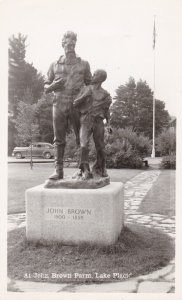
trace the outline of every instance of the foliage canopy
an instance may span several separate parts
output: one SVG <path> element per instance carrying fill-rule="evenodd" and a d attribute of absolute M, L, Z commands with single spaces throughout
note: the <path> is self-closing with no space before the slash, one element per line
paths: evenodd
<path fill-rule="evenodd" d="M 130 77 L 127 83 L 118 87 L 116 91 L 115 101 L 111 108 L 111 125 L 117 128 L 125 128 L 129 126 L 138 133 L 143 133 L 150 138 L 152 138 L 153 118 L 153 94 L 146 81 L 139 80 L 136 84 L 134 78 Z M 168 126 L 169 122 L 169 115 L 167 110 L 165 110 L 165 102 L 156 99 L 155 103 L 156 107 L 156 112 L 155 116 L 156 120 L 156 136 L 162 131 L 164 127 Z"/>

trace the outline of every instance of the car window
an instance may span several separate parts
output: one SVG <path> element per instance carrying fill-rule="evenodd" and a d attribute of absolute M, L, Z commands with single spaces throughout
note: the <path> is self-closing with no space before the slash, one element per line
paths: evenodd
<path fill-rule="evenodd" d="M 37 147 L 40 148 L 41 148 L 42 145 L 38 144 Z"/>
<path fill-rule="evenodd" d="M 46 150 L 47 149 L 51 149 L 50 145 L 45 145 Z"/>

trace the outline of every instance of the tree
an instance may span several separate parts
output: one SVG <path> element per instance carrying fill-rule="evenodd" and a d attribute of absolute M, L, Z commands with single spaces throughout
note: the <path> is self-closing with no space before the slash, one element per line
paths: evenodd
<path fill-rule="evenodd" d="M 15 125 L 18 112 L 18 103 L 21 101 L 32 101 L 28 103 L 31 104 L 38 102 L 36 101 L 41 97 L 43 90 L 43 76 L 35 69 L 33 65 L 28 63 L 25 61 L 26 51 L 26 44 L 27 36 L 23 35 L 20 33 L 16 36 L 12 35 L 9 39 L 9 72 L 8 83 L 9 87 L 8 91 L 9 105 L 9 110 L 8 127 L 9 131 L 8 140 L 8 149 L 9 155 L 12 151 L 12 150 L 16 144 L 17 138 L 17 131 Z M 31 90 L 32 96 L 28 98 L 24 97 L 27 89 Z"/>
<path fill-rule="evenodd" d="M 120 128 L 128 126 L 133 126 L 135 119 L 136 113 L 134 114 L 136 107 L 137 107 L 135 102 L 136 98 L 136 86 L 135 82 L 133 78 L 130 78 L 128 82 L 124 85 L 119 86 L 117 90 L 116 91 L 116 95 L 114 99 L 116 100 L 112 106 L 111 109 L 112 114 L 111 119 L 111 124 L 115 127 Z"/>
<path fill-rule="evenodd" d="M 115 101 L 111 108 L 111 125 L 117 128 L 124 128 L 129 126 L 138 133 L 144 132 L 143 133 L 151 138 L 152 138 L 153 118 L 153 94 L 146 81 L 139 80 L 136 84 L 134 78 L 130 77 L 128 82 L 124 85 L 119 86 L 116 92 Z M 165 107 L 164 102 L 156 99 L 156 137 L 169 123 L 169 115 Z"/>
<path fill-rule="evenodd" d="M 41 99 L 40 98 L 35 106 L 35 116 L 37 120 L 38 126 L 39 124 L 40 138 L 41 136 L 40 140 L 44 142 L 54 143 L 53 142 L 53 137 L 54 139 L 53 130 L 52 112 L 52 108 L 53 96 L 50 94 L 46 94 L 48 95 L 43 95 Z"/>
<path fill-rule="evenodd" d="M 24 89 L 31 88 L 33 97 L 32 98 L 32 103 L 36 103 L 41 97 L 43 93 L 44 85 L 44 79 L 42 75 L 37 70 L 33 65 L 26 62 L 25 64 L 24 81 Z"/>
<path fill-rule="evenodd" d="M 167 155 L 176 154 L 176 132 L 171 130 L 170 128 L 163 130 L 163 132 L 157 137 L 156 142 L 157 148 L 156 146 L 157 151 L 159 151 L 161 155 Z"/>
<path fill-rule="evenodd" d="M 19 32 L 18 37 L 12 36 L 9 40 L 9 70 L 8 85 L 9 89 L 8 90 L 9 106 L 9 110 L 13 115 L 16 111 L 17 106 L 18 102 L 18 98 L 19 100 L 21 99 L 24 92 L 24 83 L 23 85 L 24 79 L 25 58 L 26 48 L 25 42 L 27 38 L 28 37 L 21 35 Z"/>
<path fill-rule="evenodd" d="M 43 91 L 43 76 L 35 69 L 33 65 L 28 63 L 25 61 L 26 49 L 26 44 L 27 36 L 21 35 L 20 32 L 16 38 L 14 35 L 9 39 L 9 98 L 9 107 L 11 112 L 16 115 L 16 110 L 18 101 L 23 101 L 24 92 L 28 88 L 32 90 L 32 102 L 35 103 L 40 98 Z"/>
<path fill-rule="evenodd" d="M 19 100 L 17 109 L 18 113 L 17 117 L 15 121 L 15 127 L 17 130 L 17 141 L 21 146 L 28 145 L 33 142 L 39 139 L 40 134 L 38 125 L 36 121 L 35 114 L 36 105 L 34 104 L 29 104 L 30 101 L 33 96 L 32 95 L 31 91 L 27 89 L 25 94 L 24 97 L 24 101 L 20 101 Z"/>

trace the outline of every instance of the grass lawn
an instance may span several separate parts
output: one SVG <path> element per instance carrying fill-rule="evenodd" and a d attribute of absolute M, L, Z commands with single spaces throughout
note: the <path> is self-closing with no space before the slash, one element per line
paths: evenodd
<path fill-rule="evenodd" d="M 164 214 L 162 215 L 174 216 L 175 214 L 175 178 L 176 174 L 175 170 L 162 170 L 160 175 L 156 182 L 153 185 L 151 189 L 147 194 L 142 202 L 140 207 L 139 209 L 142 213 L 146 214 L 150 213 Z"/>
<path fill-rule="evenodd" d="M 34 164 L 32 171 L 28 163 L 13 163 L 8 165 L 8 213 L 16 213 L 25 212 L 25 190 L 32 187 L 43 183 L 54 170 L 54 163 L 40 163 Z M 111 176 L 111 181 L 117 182 L 120 181 L 124 183 L 128 180 L 137 175 L 138 173 L 144 171 L 142 170 L 121 169 L 119 170 L 113 169 L 109 169 L 108 171 L 110 178 Z M 64 168 L 65 175 L 73 175 L 77 169 L 74 168 Z"/>
<path fill-rule="evenodd" d="M 16 229 L 8 233 L 8 276 L 12 279 L 26 280 L 35 281 L 61 282 L 94 283 L 105 282 L 130 279 L 136 276 L 150 273 L 167 265 L 170 260 L 174 257 L 174 247 L 172 239 L 168 236 L 160 231 L 140 225 L 135 224 L 124 228 L 117 243 L 111 246 L 91 246 L 87 244 L 82 244 L 78 246 L 66 246 L 56 243 L 49 245 L 44 242 L 44 244 L 27 242 L 25 238 L 25 228 Z M 109 274 L 111 278 L 105 278 L 99 276 L 104 273 Z M 51 273 L 58 274 L 58 276 L 53 275 Z M 114 276 L 113 273 L 120 274 Z M 74 275 L 76 273 L 81 275 Z"/>

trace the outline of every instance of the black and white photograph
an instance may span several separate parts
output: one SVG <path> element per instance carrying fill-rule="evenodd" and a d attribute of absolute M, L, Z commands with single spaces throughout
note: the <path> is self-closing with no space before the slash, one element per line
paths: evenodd
<path fill-rule="evenodd" d="M 180 257 L 181 205 L 178 193 L 180 150 L 180 104 L 182 97 L 182 0 L 176 0 L 84 0 L 1 0 L 0 5 L 0 30 L 2 54 L 1 85 L 1 129 L 2 213 L 3 261 L 1 273 L 5 299 L 19 299 L 19 295 L 25 298 L 32 292 L 32 299 L 38 295 L 46 300 L 58 293 L 63 297 L 86 297 L 87 293 L 92 297 L 106 299 L 112 296 L 122 300 L 134 295 L 143 299 L 152 299 L 155 295 L 162 299 L 180 299 L 179 277 L 181 264 Z"/>

